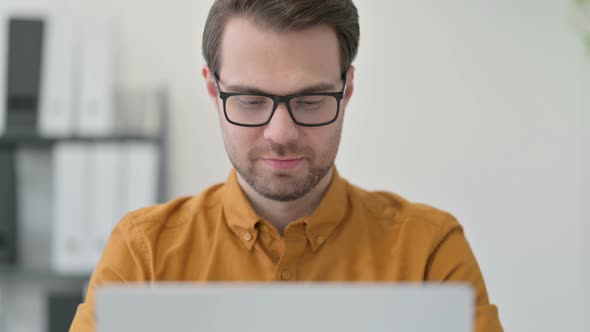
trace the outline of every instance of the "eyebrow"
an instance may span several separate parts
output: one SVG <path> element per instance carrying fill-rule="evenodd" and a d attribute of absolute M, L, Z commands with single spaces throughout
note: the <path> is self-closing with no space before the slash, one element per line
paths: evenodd
<path fill-rule="evenodd" d="M 315 93 L 326 92 L 330 91 L 339 92 L 339 90 L 336 85 L 329 83 L 320 83 L 311 85 L 298 90 L 290 94 Z M 243 85 L 230 85 L 226 86 L 227 92 L 238 93 L 244 93 L 265 94 L 272 95 L 272 94 L 254 87 L 251 87 Z"/>

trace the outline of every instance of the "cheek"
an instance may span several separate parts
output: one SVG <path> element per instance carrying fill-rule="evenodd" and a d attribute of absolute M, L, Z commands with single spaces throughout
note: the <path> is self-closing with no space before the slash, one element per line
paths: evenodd
<path fill-rule="evenodd" d="M 222 126 L 223 138 L 227 149 L 234 155 L 238 154 L 241 155 L 247 155 L 252 148 L 256 146 L 257 139 L 262 135 L 257 128 L 249 128 L 241 127 L 233 125 L 222 119 Z"/>
<path fill-rule="evenodd" d="M 314 151 L 316 158 L 321 159 L 332 159 L 334 155 L 337 151 L 340 139 L 341 128 L 341 124 L 337 122 L 328 127 L 321 127 L 313 128 L 305 133 L 305 144 Z"/>

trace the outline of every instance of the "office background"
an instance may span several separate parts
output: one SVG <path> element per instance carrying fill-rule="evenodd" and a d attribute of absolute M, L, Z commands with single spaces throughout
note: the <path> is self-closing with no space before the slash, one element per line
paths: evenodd
<path fill-rule="evenodd" d="M 498 305 L 505 331 L 587 331 L 590 323 L 583 320 L 590 315 L 590 246 L 587 242 L 590 231 L 590 51 L 584 48 L 583 36 L 572 20 L 573 0 L 451 0 L 442 2 L 434 0 L 356 0 L 361 19 L 361 43 L 356 68 L 355 94 L 347 111 L 342 143 L 337 163 L 340 173 L 355 184 L 370 189 L 391 190 L 411 200 L 424 202 L 452 212 L 462 223 L 485 276 L 491 301 Z M 200 72 L 203 62 L 200 51 L 202 29 L 211 1 L 193 0 L 146 1 L 136 0 L 48 0 L 40 2 L 82 15 L 110 16 L 115 26 L 115 87 L 122 89 L 168 87 L 171 99 L 169 134 L 170 149 L 167 161 L 168 198 L 194 194 L 226 178 L 230 166 L 223 149 L 217 116 L 207 96 Z M 23 297 L 22 308 L 30 301 Z"/>

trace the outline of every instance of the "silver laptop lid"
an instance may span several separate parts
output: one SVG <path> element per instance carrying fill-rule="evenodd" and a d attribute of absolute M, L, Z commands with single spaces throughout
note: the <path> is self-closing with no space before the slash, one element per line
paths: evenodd
<path fill-rule="evenodd" d="M 465 285 L 453 284 L 437 285 L 409 284 L 317 284 L 313 283 L 289 284 L 248 284 L 184 283 L 180 284 L 126 285 L 111 285 L 98 289 L 96 301 L 97 332 L 137 331 L 150 332 L 163 331 L 167 332 L 186 331 L 226 332 L 230 331 L 253 332 L 337 331 L 342 332 L 364 331 L 379 332 L 392 331 L 415 332 L 447 331 L 458 332 L 473 332 L 474 296 L 471 288 Z"/>

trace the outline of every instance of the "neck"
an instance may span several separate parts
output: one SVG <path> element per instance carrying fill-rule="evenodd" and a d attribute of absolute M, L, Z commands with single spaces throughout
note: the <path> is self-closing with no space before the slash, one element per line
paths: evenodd
<path fill-rule="evenodd" d="M 258 215 L 275 226 L 282 235 L 288 224 L 301 218 L 309 215 L 315 210 L 328 187 L 333 176 L 334 168 L 332 167 L 329 171 L 311 191 L 301 198 L 291 201 L 284 202 L 269 199 L 261 195 L 257 192 L 237 173 L 238 182 Z"/>

